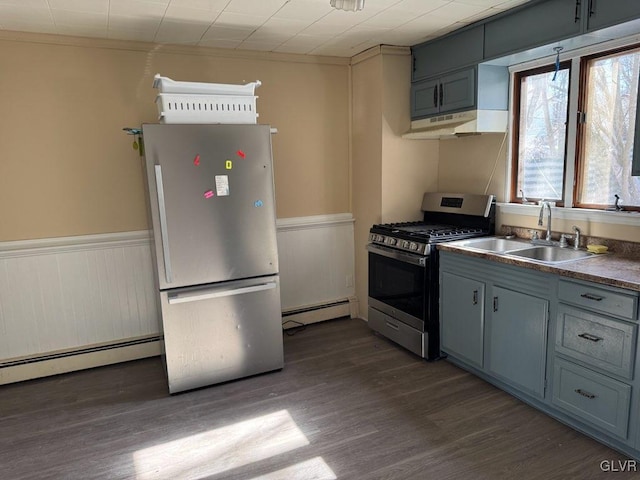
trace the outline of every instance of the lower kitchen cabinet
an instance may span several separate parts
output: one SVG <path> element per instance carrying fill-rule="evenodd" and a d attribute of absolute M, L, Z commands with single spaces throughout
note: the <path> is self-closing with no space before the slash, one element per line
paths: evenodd
<path fill-rule="evenodd" d="M 549 302 L 545 299 L 499 287 L 493 286 L 491 298 L 491 313 L 488 317 L 485 341 L 487 345 L 487 371 L 491 374 L 535 397 L 543 398 L 545 391 L 545 375 Z"/>
<path fill-rule="evenodd" d="M 484 260 L 441 252 L 440 260 L 441 330 L 441 351 L 456 363 L 471 367 L 532 398 L 541 399 L 545 397 L 545 389 L 549 306 L 548 295 L 550 282 L 547 275 Z"/>
<path fill-rule="evenodd" d="M 440 254 L 440 292 L 441 352 L 452 362 L 578 430 L 640 461 L 640 356 L 638 352 L 639 305 L 640 293 L 587 281 L 570 279 L 557 275 L 443 250 Z"/>
<path fill-rule="evenodd" d="M 597 428 L 627 440 L 629 415 L 630 411 L 631 386 L 591 370 L 561 359 L 556 359 L 554 363 L 553 388 L 552 403 Z"/>
<path fill-rule="evenodd" d="M 483 355 L 485 283 L 447 272 L 443 272 L 441 278 L 441 301 L 442 317 L 447 319 L 447 322 L 443 322 L 440 334 L 442 351 L 455 356 L 479 368 L 483 367 Z"/>

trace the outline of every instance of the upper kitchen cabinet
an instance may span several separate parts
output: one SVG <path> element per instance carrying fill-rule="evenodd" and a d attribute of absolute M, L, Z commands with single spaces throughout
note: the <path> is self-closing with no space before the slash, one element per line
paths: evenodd
<path fill-rule="evenodd" d="M 479 25 L 472 28 L 464 29 L 438 39 L 412 47 L 413 64 L 412 77 L 413 82 L 426 78 L 433 77 L 451 71 L 477 64 L 483 60 L 483 47 L 484 25 Z"/>
<path fill-rule="evenodd" d="M 490 59 L 495 58 L 547 44 L 581 34 L 583 10 L 583 4 L 588 0 L 546 0 L 527 4 L 508 13 L 489 21 L 485 24 L 484 46 L 484 59 Z M 625 3 L 625 0 L 621 0 L 615 3 Z"/>
<path fill-rule="evenodd" d="M 461 71 L 413 83 L 411 87 L 411 118 L 421 118 L 445 112 L 458 111 L 475 107 L 475 88 L 476 68 L 469 68 Z"/>
<path fill-rule="evenodd" d="M 632 168 L 632 176 L 640 176 L 640 114 L 636 114 L 635 129 L 635 137 L 633 153 Z M 637 106 L 636 112 L 640 112 L 640 95 L 638 95 Z"/>
<path fill-rule="evenodd" d="M 634 19 L 640 18 L 640 1 L 634 0 L 582 0 L 584 22 L 582 27 L 589 32 L 611 26 Z"/>
<path fill-rule="evenodd" d="M 508 92 L 509 76 L 507 67 L 482 64 L 467 68 L 439 76 L 411 83 L 411 116 L 412 120 L 448 113 L 452 113 L 475 109 L 507 111 L 508 105 Z"/>

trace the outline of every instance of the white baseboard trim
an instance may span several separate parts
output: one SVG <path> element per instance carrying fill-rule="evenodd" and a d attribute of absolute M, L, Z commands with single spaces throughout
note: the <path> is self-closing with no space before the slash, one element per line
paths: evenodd
<path fill-rule="evenodd" d="M 85 353 L 80 353 L 64 357 L 21 364 L 0 368 L 0 385 L 2 385 L 54 375 L 98 367 L 161 355 L 161 341 L 156 341 Z"/>
<path fill-rule="evenodd" d="M 335 303 L 331 304 L 314 306 L 302 311 L 296 311 L 289 313 L 283 312 L 283 329 L 295 328 L 302 326 L 343 317 L 355 318 L 357 315 L 357 306 L 354 309 L 354 303 L 357 305 L 357 299 L 353 298 L 340 300 Z"/>

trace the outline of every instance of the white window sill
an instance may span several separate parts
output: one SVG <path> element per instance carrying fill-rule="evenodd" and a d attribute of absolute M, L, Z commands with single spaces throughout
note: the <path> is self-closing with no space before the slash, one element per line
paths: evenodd
<path fill-rule="evenodd" d="M 640 226 L 640 212 L 610 211 L 587 209 L 556 207 L 552 207 L 552 218 L 571 220 L 622 225 Z M 508 203 L 497 203 L 498 211 L 503 214 L 511 214 L 538 217 L 540 210 L 540 206 L 536 205 L 527 205 Z"/>

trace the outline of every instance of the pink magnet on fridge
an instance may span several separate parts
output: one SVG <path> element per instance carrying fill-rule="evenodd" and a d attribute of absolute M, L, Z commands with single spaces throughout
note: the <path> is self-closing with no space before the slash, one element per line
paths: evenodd
<path fill-rule="evenodd" d="M 199 166 L 200 164 L 200 154 L 196 155 L 193 161 L 193 163 L 195 166 Z"/>
<path fill-rule="evenodd" d="M 214 196 L 214 192 L 211 190 L 209 190 L 204 193 L 204 198 L 208 199 Z"/>
<path fill-rule="evenodd" d="M 246 156 L 246 155 L 242 150 L 238 150 L 236 153 L 238 157 L 245 158 Z"/>

